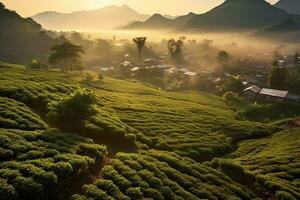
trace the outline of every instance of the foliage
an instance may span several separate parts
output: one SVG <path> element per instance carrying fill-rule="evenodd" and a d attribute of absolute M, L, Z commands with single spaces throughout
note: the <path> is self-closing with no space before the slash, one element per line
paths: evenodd
<path fill-rule="evenodd" d="M 217 61 L 222 64 L 226 64 L 229 60 L 230 56 L 229 53 L 223 50 L 218 53 Z"/>
<path fill-rule="evenodd" d="M 222 85 L 218 86 L 218 88 L 221 93 L 232 92 L 236 93 L 241 94 L 245 87 L 240 76 L 231 76 L 233 77 L 229 77 Z"/>
<path fill-rule="evenodd" d="M 250 120 L 263 121 L 269 121 L 288 118 L 293 117 L 297 117 L 300 113 L 300 108 L 299 103 L 289 102 L 274 102 L 276 103 L 268 104 L 254 104 L 250 106 L 249 106 L 243 111 L 239 112 L 240 115 Z"/>
<path fill-rule="evenodd" d="M 82 46 L 75 45 L 68 41 L 67 41 L 62 44 L 58 45 L 54 45 L 51 49 L 52 53 L 49 58 L 49 63 L 53 65 L 62 65 L 63 69 L 64 70 L 71 71 L 76 70 L 80 70 L 82 69 L 82 65 L 80 59 L 80 54 L 85 52 L 84 51 L 82 47 Z"/>
<path fill-rule="evenodd" d="M 80 134 L 84 128 L 85 122 L 90 117 L 96 113 L 92 105 L 96 103 L 96 98 L 95 94 L 91 91 L 86 89 L 82 89 L 74 92 L 69 95 L 63 97 L 58 101 L 51 102 L 48 106 L 49 111 L 48 118 L 62 130 L 79 132 Z"/>

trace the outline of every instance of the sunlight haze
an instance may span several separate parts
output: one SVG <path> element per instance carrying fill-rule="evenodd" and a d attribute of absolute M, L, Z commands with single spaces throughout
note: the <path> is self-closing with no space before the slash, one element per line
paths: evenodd
<path fill-rule="evenodd" d="M 136 10 L 137 12 L 145 14 L 162 13 L 160 14 L 179 15 L 184 14 L 190 12 L 201 13 L 205 12 L 223 2 L 223 0 L 162 0 L 120 0 L 45 0 L 41 1 L 37 0 L 26 0 L 26 4 L 24 0 L 3 0 L 2 2 L 9 8 L 17 11 L 21 16 L 28 17 L 34 15 L 40 12 L 47 11 L 70 12 L 81 10 L 88 10 L 95 9 L 103 7 L 114 4 L 119 5 L 126 4 Z M 267 0 L 271 3 L 274 3 L 278 0 Z"/>

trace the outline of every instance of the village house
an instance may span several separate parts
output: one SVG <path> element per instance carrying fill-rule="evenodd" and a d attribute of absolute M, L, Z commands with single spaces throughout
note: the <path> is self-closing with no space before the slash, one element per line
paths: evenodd
<path fill-rule="evenodd" d="M 275 101 L 282 101 L 286 99 L 289 92 L 287 91 L 277 90 L 273 89 L 263 88 L 259 93 L 259 97 L 266 100 Z"/>

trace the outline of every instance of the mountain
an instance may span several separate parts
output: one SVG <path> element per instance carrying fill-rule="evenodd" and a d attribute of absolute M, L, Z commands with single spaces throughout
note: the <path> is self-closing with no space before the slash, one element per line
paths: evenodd
<path fill-rule="evenodd" d="M 289 13 L 294 14 L 300 14 L 300 1 L 298 0 L 281 0 L 275 4 L 275 7 L 282 9 Z"/>
<path fill-rule="evenodd" d="M 145 20 L 150 16 L 146 15 L 140 14 L 135 11 L 126 5 L 121 6 L 108 6 L 100 9 L 94 10 L 84 11 L 80 11 L 69 13 L 62 13 L 49 11 L 38 14 L 31 17 L 46 28 L 49 29 L 57 29 L 64 30 L 69 29 L 73 30 L 76 29 L 80 30 L 89 29 L 112 29 L 120 26 L 126 24 L 128 24 L 134 21 Z"/>
<path fill-rule="evenodd" d="M 292 31 L 296 31 L 300 30 L 300 26 L 299 23 L 297 23 L 293 18 L 289 18 L 285 20 L 264 30 L 264 31 L 269 32 L 281 32 Z"/>
<path fill-rule="evenodd" d="M 0 61 L 12 62 L 17 63 L 25 63 L 30 61 L 34 58 L 42 58 L 49 53 L 49 50 L 54 41 L 42 29 L 41 25 L 37 23 L 30 18 L 23 18 L 15 12 L 8 9 L 0 2 L 0 45 Z"/>
<path fill-rule="evenodd" d="M 177 28 L 183 26 L 190 20 L 194 17 L 196 16 L 196 14 L 191 12 L 191 13 L 171 19 L 165 17 L 159 14 L 155 14 L 152 16 L 147 20 L 143 22 L 137 21 L 139 22 L 134 22 L 131 24 L 125 27 L 125 29 L 172 29 Z"/>
<path fill-rule="evenodd" d="M 186 24 L 185 28 L 187 29 L 222 30 L 250 29 L 264 28 L 277 23 L 289 17 L 289 14 L 282 10 L 275 7 L 268 3 L 264 0 L 227 0 L 219 6 L 213 9 L 206 13 L 197 16 L 193 18 Z"/>

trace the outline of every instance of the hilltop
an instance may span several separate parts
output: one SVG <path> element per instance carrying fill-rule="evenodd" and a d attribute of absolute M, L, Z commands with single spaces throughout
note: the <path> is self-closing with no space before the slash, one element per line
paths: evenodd
<path fill-rule="evenodd" d="M 82 11 L 78 11 L 70 13 L 62 13 L 49 11 L 37 14 L 31 17 L 39 23 L 43 25 L 44 28 L 56 30 L 57 29 L 61 29 L 65 30 L 72 29 L 70 30 L 99 29 L 110 29 L 118 27 L 127 24 L 134 21 L 145 20 L 150 16 L 138 13 L 127 5 L 121 6 L 109 6 L 95 10 Z"/>
<path fill-rule="evenodd" d="M 189 13 L 189 14 L 181 16 L 175 17 L 174 19 L 170 19 L 159 14 L 155 14 L 145 21 L 143 22 L 134 22 L 131 24 L 125 27 L 125 29 L 174 29 L 183 26 L 191 19 L 197 15 L 194 13 Z"/>
<path fill-rule="evenodd" d="M 296 0 L 282 0 L 278 1 L 275 5 L 275 7 L 282 9 L 289 13 L 294 14 L 300 14 L 300 1 Z"/>
<path fill-rule="evenodd" d="M 299 31 L 300 29 L 300 24 L 296 22 L 293 18 L 289 18 L 281 22 L 266 29 L 264 30 L 267 32 L 278 32 L 295 31 Z"/>
<path fill-rule="evenodd" d="M 213 9 L 206 13 L 197 16 L 191 19 L 185 26 L 186 29 L 218 30 L 250 30 L 256 29 L 265 28 L 272 25 L 277 23 L 289 17 L 289 14 L 282 10 L 275 7 L 268 3 L 264 0 L 226 0 L 225 2 Z"/>

